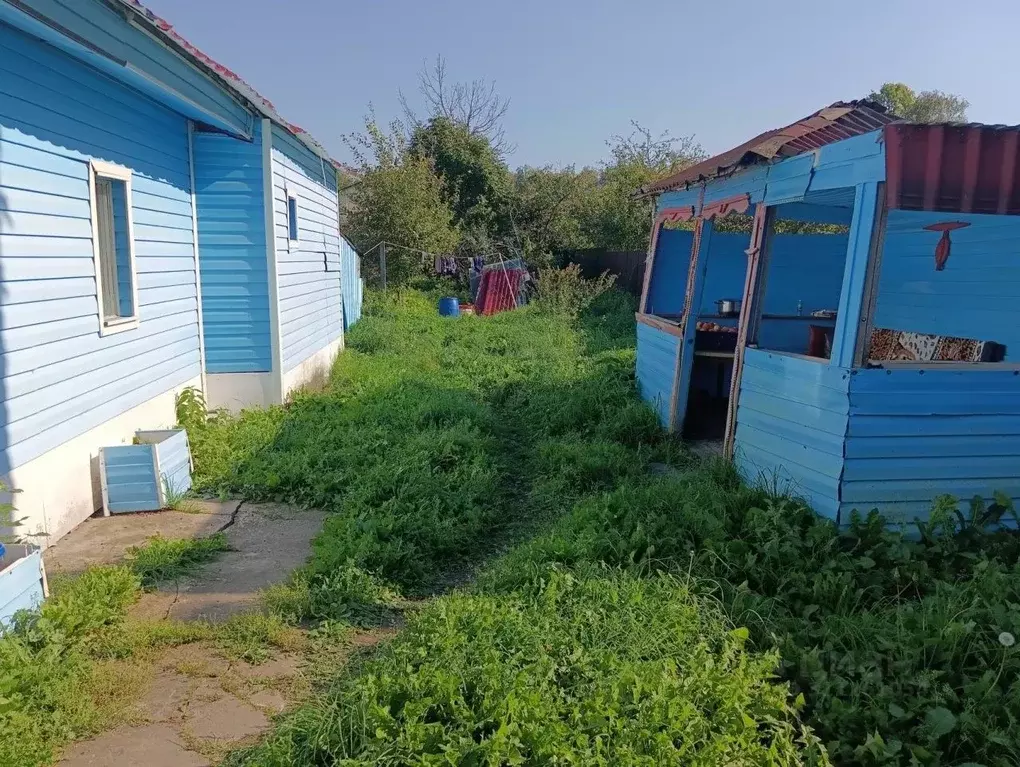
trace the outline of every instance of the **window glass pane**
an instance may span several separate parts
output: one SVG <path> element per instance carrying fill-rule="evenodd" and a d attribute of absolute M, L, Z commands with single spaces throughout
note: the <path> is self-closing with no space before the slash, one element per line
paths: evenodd
<path fill-rule="evenodd" d="M 288 218 L 289 240 L 298 240 L 298 224 L 297 201 L 295 197 L 288 197 Z"/>
<path fill-rule="evenodd" d="M 103 314 L 105 320 L 134 316 L 132 274 L 131 269 L 127 184 L 121 180 L 98 177 L 96 181 L 96 205 L 97 219 L 96 223 L 103 297 Z"/>

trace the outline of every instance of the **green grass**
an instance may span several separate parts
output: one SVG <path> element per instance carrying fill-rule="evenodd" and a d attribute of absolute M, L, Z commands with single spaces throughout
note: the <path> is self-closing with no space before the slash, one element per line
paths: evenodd
<path fill-rule="evenodd" d="M 841 532 L 796 501 L 741 484 L 730 465 L 698 462 L 661 431 L 634 391 L 633 305 L 618 293 L 603 296 L 577 320 L 528 309 L 489 318 L 438 319 L 432 300 L 414 292 L 372 297 L 324 391 L 300 396 L 286 407 L 190 424 L 199 484 L 206 489 L 299 504 L 331 511 L 308 565 L 266 599 L 284 620 L 367 625 L 386 618 L 407 599 L 462 585 L 412 613 L 401 636 L 373 658 L 327 676 L 317 696 L 255 749 L 234 755 L 232 763 L 281 767 L 332 763 L 357 764 L 745 764 L 974 765 L 1001 767 L 1020 763 L 1020 653 L 1009 640 L 1020 635 L 1020 550 L 1015 533 L 986 531 L 980 510 L 962 526 L 941 504 L 919 535 L 889 532 L 875 515 Z M 650 462 L 671 464 L 677 471 L 663 478 L 648 471 Z"/>
<path fill-rule="evenodd" d="M 225 551 L 229 550 L 226 535 L 222 533 L 217 533 L 207 537 L 197 538 L 170 539 L 160 535 L 154 535 L 145 545 L 130 548 L 127 553 L 126 563 L 139 578 L 143 588 L 155 588 L 162 584 L 177 581 L 193 572 Z"/>

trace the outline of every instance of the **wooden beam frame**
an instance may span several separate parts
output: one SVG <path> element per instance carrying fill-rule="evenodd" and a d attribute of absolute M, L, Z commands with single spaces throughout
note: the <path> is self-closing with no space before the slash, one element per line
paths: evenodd
<path fill-rule="evenodd" d="M 748 334 L 753 320 L 760 312 L 761 292 L 759 288 L 760 263 L 767 258 L 773 232 L 774 208 L 761 203 L 756 206 L 752 230 L 750 245 L 747 251 L 748 258 L 742 302 L 738 325 L 738 331 L 727 413 L 724 446 L 724 455 L 729 459 L 733 459 L 736 424 L 736 418 L 744 356 L 748 340 Z"/>
<path fill-rule="evenodd" d="M 848 238 L 846 260 L 829 364 L 838 367 L 848 368 L 853 366 L 862 323 L 867 324 L 870 318 L 864 311 L 865 297 L 869 265 L 874 259 L 874 252 L 878 242 L 876 238 L 879 218 L 878 182 L 867 182 L 856 186 L 853 217 Z M 872 287 L 877 286 L 877 280 L 872 279 Z"/>
<path fill-rule="evenodd" d="M 690 387 L 690 379 L 693 361 L 698 309 L 700 307 L 707 267 L 707 257 L 711 247 L 711 239 L 714 227 L 711 221 L 698 217 L 695 227 L 686 288 L 683 314 L 681 321 L 682 335 L 678 347 L 670 405 L 669 428 L 671 432 L 681 431 L 685 417 Z"/>
<path fill-rule="evenodd" d="M 687 221 L 694 218 L 701 206 L 704 195 L 704 188 L 702 187 L 698 204 L 694 205 L 666 208 L 659 212 L 653 220 L 652 232 L 646 258 L 646 262 L 639 307 L 640 314 L 647 314 L 647 303 L 652 277 L 659 236 L 662 226 L 667 222 L 674 222 Z"/>

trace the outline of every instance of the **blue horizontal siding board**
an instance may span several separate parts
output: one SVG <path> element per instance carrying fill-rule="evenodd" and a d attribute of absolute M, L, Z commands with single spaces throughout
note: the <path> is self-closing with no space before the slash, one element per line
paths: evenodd
<path fill-rule="evenodd" d="M 14 616 L 22 610 L 33 610 L 42 603 L 44 595 L 42 584 L 42 566 L 41 553 L 36 551 L 14 561 L 10 552 L 0 565 L 0 629 L 9 626 Z M 12 546 L 11 552 L 16 548 Z"/>
<path fill-rule="evenodd" d="M 831 367 L 821 362 L 747 348 L 740 386 L 734 452 L 737 468 L 746 480 L 775 485 L 781 491 L 803 497 L 821 515 L 835 520 L 839 510 L 840 477 L 843 463 L 843 443 L 847 428 L 849 407 L 849 370 Z"/>
<path fill-rule="evenodd" d="M 0 23 L 0 191 L 5 209 L 0 227 L 0 287 L 5 295 L 0 311 L 1 376 L 4 389 L 3 471 L 14 468 L 195 377 L 199 375 L 197 288 L 194 277 L 187 121 L 182 115 L 53 48 Z M 131 195 L 122 202 L 132 207 L 139 328 L 100 337 L 89 205 L 89 160 L 114 162 L 131 170 Z M 131 310 L 132 284 L 125 278 L 119 284 L 122 312 Z M 115 205 L 115 229 L 125 234 L 124 205 Z M 118 249 L 119 267 L 126 267 L 126 249 Z"/>
<path fill-rule="evenodd" d="M 841 495 L 845 508 L 889 510 L 899 518 L 926 517 L 935 498 L 946 493 L 964 501 L 977 494 L 987 499 L 999 490 L 1020 503 L 1020 377 L 1007 370 L 927 369 L 923 371 L 867 369 L 855 371 L 850 384 L 851 413 L 846 449 L 847 458 Z"/>
<path fill-rule="evenodd" d="M 288 371 L 341 337 L 344 327 L 344 316 L 341 272 L 329 268 L 330 255 L 340 251 L 339 208 L 335 171 L 286 133 L 274 127 L 272 135 L 273 191 L 278 283 L 280 304 L 283 369 Z M 289 240 L 288 197 L 295 197 L 297 217 L 297 241 Z M 297 285 L 303 286 L 299 293 L 291 289 Z"/>
<path fill-rule="evenodd" d="M 669 421 L 679 341 L 678 337 L 648 325 L 637 323 L 637 363 L 636 376 L 641 397 L 654 408 L 662 425 L 667 428 L 671 425 Z"/>
<path fill-rule="evenodd" d="M 763 202 L 769 205 L 776 205 L 802 199 L 807 191 L 811 178 L 814 159 L 814 154 L 804 154 L 779 163 L 769 168 Z"/>
<path fill-rule="evenodd" d="M 207 372 L 215 373 L 262 372 L 271 370 L 272 360 L 270 341 L 269 286 L 264 208 L 263 167 L 261 136 L 250 142 L 218 134 L 195 132 L 193 136 L 196 180 L 196 204 L 203 303 L 203 322 Z M 221 313 L 219 302 L 223 296 L 231 296 L 233 312 Z M 237 322 L 238 315 L 244 315 L 245 322 Z"/>
<path fill-rule="evenodd" d="M 665 192 L 658 196 L 657 201 L 657 211 L 661 211 L 666 209 L 691 206 L 697 206 L 701 195 L 700 185 L 688 190 L 678 190 Z"/>

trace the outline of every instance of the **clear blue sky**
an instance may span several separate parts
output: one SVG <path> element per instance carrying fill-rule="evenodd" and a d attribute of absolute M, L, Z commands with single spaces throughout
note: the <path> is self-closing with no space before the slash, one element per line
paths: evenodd
<path fill-rule="evenodd" d="M 397 90 L 416 96 L 416 73 L 424 59 L 444 54 L 451 75 L 459 79 L 490 78 L 512 103 L 506 122 L 507 137 L 518 145 L 510 164 L 593 164 L 605 157 L 605 140 L 614 133 L 627 132 L 633 118 L 655 131 L 691 134 L 710 152 L 723 151 L 764 130 L 792 121 L 836 100 L 860 97 L 887 80 L 903 81 L 916 89 L 939 89 L 964 95 L 971 103 L 970 120 L 1020 124 L 1015 50 L 1020 7 L 1004 0 L 894 0 L 751 2 L 692 3 L 681 0 L 417 0 L 142 0 L 200 48 L 234 70 L 274 103 L 286 118 L 309 131 L 340 159 L 349 158 L 340 136 L 360 127 L 369 101 L 382 119 L 398 115 Z"/>

